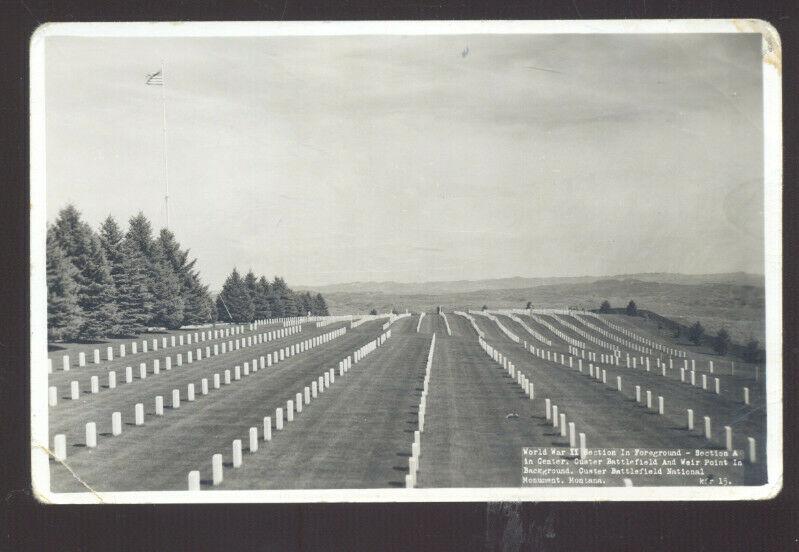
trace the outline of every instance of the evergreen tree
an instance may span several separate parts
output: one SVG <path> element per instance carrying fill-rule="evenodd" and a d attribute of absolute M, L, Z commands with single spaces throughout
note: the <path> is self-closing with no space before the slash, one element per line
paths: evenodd
<path fill-rule="evenodd" d="M 298 315 L 302 316 L 306 316 L 310 313 L 313 314 L 312 310 L 312 305 L 310 293 L 306 292 L 296 294 L 296 301 L 297 305 Z"/>
<path fill-rule="evenodd" d="M 626 314 L 629 316 L 636 316 L 637 314 L 637 307 L 636 303 L 632 300 L 631 299 L 626 308 Z"/>
<path fill-rule="evenodd" d="M 258 282 L 257 278 L 253 272 L 250 269 L 245 276 L 243 281 L 253 305 L 253 317 L 251 321 L 255 319 L 255 309 L 256 299 L 258 292 Z"/>
<path fill-rule="evenodd" d="M 254 315 L 256 319 L 267 319 L 272 317 L 270 298 L 271 288 L 270 284 L 264 276 L 261 276 L 257 283 L 254 301 Z"/>
<path fill-rule="evenodd" d="M 153 298 L 153 306 L 151 324 L 158 327 L 165 327 L 169 329 L 176 329 L 180 327 L 184 318 L 184 301 L 181 291 L 181 282 L 159 244 L 155 243 L 152 249 L 153 258 L 150 264 L 150 277 L 149 288 Z"/>
<path fill-rule="evenodd" d="M 74 277 L 78 287 L 78 302 L 83 314 L 79 337 L 83 339 L 95 339 L 118 333 L 118 314 L 116 306 L 116 290 L 111 273 L 111 268 L 105 256 L 99 239 L 85 222 L 81 220 L 80 214 L 74 206 L 70 205 L 61 210 L 52 228 L 52 238 L 60 247 L 68 259 L 77 270 Z"/>
<path fill-rule="evenodd" d="M 696 345 L 700 343 L 702 338 L 704 334 L 704 329 L 700 322 L 698 321 L 690 327 L 688 331 L 688 339 Z"/>
<path fill-rule="evenodd" d="M 610 312 L 611 306 L 609 302 L 610 301 L 605 300 L 601 303 L 600 307 L 599 312 L 603 313 L 607 313 Z"/>
<path fill-rule="evenodd" d="M 315 300 L 315 314 L 322 316 L 329 316 L 328 307 L 325 300 L 321 294 L 322 293 L 317 293 Z"/>
<path fill-rule="evenodd" d="M 118 274 L 122 259 L 122 251 L 123 241 L 125 236 L 121 231 L 119 226 L 113 217 L 109 216 L 103 221 L 100 227 L 99 238 L 104 253 L 111 266 L 111 271 L 116 283 L 116 274 Z"/>
<path fill-rule="evenodd" d="M 83 267 L 76 264 L 82 262 L 87 253 L 92 233 L 91 229 L 86 223 L 81 220 L 80 214 L 73 205 L 68 205 L 61 210 L 54 224 L 51 229 L 53 238 L 62 250 L 65 255 L 76 267 L 80 271 Z"/>
<path fill-rule="evenodd" d="M 161 251 L 166 261 L 172 268 L 179 281 L 184 305 L 184 317 L 182 323 L 186 325 L 195 325 L 209 322 L 211 313 L 209 308 L 210 298 L 207 287 L 201 284 L 198 273 L 194 268 L 197 259 L 189 259 L 189 250 L 183 250 L 171 231 L 164 228 L 160 232 L 155 244 Z"/>
<path fill-rule="evenodd" d="M 84 314 L 84 319 L 80 331 L 80 338 L 85 339 L 96 339 L 119 333 L 119 315 L 116 303 L 117 293 L 111 273 L 110 265 L 106 259 L 98 237 L 92 236 L 87 245 L 86 254 L 79 259 L 83 267 L 79 267 L 78 282 L 80 286 L 79 297 L 79 304 Z"/>
<path fill-rule="evenodd" d="M 77 337 L 82 323 L 82 312 L 78 304 L 78 287 L 74 280 L 77 270 L 67 258 L 53 235 L 52 229 L 48 229 L 46 261 L 48 297 L 48 339 L 53 341 L 72 340 Z"/>
<path fill-rule="evenodd" d="M 247 322 L 252 321 L 253 317 L 254 309 L 253 303 L 244 281 L 235 267 L 233 271 L 227 278 L 217 299 L 217 308 L 223 320 L 231 320 L 234 322 Z"/>
<path fill-rule="evenodd" d="M 150 281 L 148 275 L 148 268 L 145 258 L 137 248 L 129 241 L 123 241 L 119 250 L 119 264 L 114 275 L 117 289 L 117 305 L 120 315 L 119 332 L 124 335 L 132 335 L 142 332 L 153 318 L 154 306 L 154 300 L 150 288 Z"/>
<path fill-rule="evenodd" d="M 283 305 L 285 316 L 292 317 L 300 316 L 300 310 L 296 295 L 294 291 L 287 287 L 286 286 L 281 298 L 281 300 Z"/>
<path fill-rule="evenodd" d="M 726 355 L 728 351 L 729 347 L 731 341 L 729 333 L 722 327 L 713 341 L 713 348 L 716 353 L 722 356 Z"/>
<path fill-rule="evenodd" d="M 751 339 L 746 345 L 742 354 L 743 357 L 746 362 L 755 363 L 764 361 L 764 357 L 763 352 L 759 347 L 759 341 L 756 339 Z"/>
<path fill-rule="evenodd" d="M 129 227 L 125 238 L 133 244 L 142 254 L 148 262 L 154 262 L 156 257 L 155 248 L 155 241 L 153 238 L 152 227 L 150 222 L 141 211 L 129 220 Z"/>
<path fill-rule="evenodd" d="M 210 320 L 215 322 L 216 321 L 220 321 L 220 314 L 217 308 L 216 300 L 213 300 L 209 293 L 206 298 L 207 303 L 210 314 Z"/>
<path fill-rule="evenodd" d="M 153 239 L 151 222 L 140 212 L 130 219 L 128 231 L 125 239 L 134 249 L 138 250 L 144 259 L 147 269 L 148 287 L 152 296 L 152 307 L 149 324 L 153 326 L 175 329 L 180 327 L 183 322 L 185 301 L 183 295 L 184 288 L 183 283 L 171 260 L 175 253 L 176 244 L 173 235 L 168 230 L 164 240 Z"/>
<path fill-rule="evenodd" d="M 183 325 L 197 325 L 202 324 L 216 320 L 214 304 L 208 291 L 208 287 L 202 284 L 197 274 L 191 274 L 189 288 L 184 295 L 184 314 Z"/>
<path fill-rule="evenodd" d="M 273 317 L 278 317 L 292 316 L 287 313 L 286 307 L 284 299 L 287 287 L 283 278 L 275 277 L 271 287 L 269 298 L 271 312 Z"/>

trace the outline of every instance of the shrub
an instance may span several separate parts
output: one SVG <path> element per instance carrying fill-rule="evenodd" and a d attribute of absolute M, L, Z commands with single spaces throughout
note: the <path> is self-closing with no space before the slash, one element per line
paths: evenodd
<path fill-rule="evenodd" d="M 731 340 L 728 332 L 722 327 L 713 341 L 713 348 L 716 353 L 722 356 L 727 354 Z"/>
<path fill-rule="evenodd" d="M 704 329 L 699 321 L 697 321 L 689 328 L 688 333 L 688 337 L 690 341 L 696 345 L 700 343 L 702 338 L 704 334 Z"/>
<path fill-rule="evenodd" d="M 763 357 L 762 352 L 759 347 L 759 341 L 756 339 L 751 339 L 747 344 L 744 349 L 743 353 L 743 357 L 745 361 L 752 363 L 760 362 Z"/>

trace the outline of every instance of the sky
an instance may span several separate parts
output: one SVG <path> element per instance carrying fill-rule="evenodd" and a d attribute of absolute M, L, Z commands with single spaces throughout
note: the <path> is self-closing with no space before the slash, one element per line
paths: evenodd
<path fill-rule="evenodd" d="M 233 267 L 285 278 L 290 285 L 321 285 L 357 281 L 413 282 L 510 277 L 601 275 L 647 272 L 763 272 L 763 148 L 760 34 L 676 35 L 498 35 L 190 38 L 46 38 L 47 221 L 72 202 L 95 229 L 110 214 L 123 224 L 140 210 L 159 228 L 165 224 L 164 191 L 168 174 L 171 229 L 196 258 L 203 280 L 216 290 Z M 166 87 L 145 86 L 145 79 L 164 64 Z M 164 164 L 162 89 L 165 95 L 168 169 Z"/>

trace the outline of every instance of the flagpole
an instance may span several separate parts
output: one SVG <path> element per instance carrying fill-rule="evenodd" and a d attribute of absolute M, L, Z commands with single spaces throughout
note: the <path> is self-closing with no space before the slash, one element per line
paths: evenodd
<path fill-rule="evenodd" d="M 168 204 L 169 194 L 168 167 L 168 158 L 166 120 L 166 108 L 165 93 L 166 83 L 165 64 L 162 60 L 162 77 L 163 83 L 161 87 L 162 91 L 163 122 L 162 125 L 163 132 L 164 166 L 165 188 L 165 195 L 166 227 L 169 228 L 169 202 Z"/>

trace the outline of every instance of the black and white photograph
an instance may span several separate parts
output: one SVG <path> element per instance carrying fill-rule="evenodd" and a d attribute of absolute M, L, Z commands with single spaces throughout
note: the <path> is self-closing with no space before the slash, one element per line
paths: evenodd
<path fill-rule="evenodd" d="M 31 40 L 31 464 L 35 497 L 49 503 L 587 501 L 768 499 L 782 487 L 782 208 L 781 49 L 775 29 L 760 20 L 628 21 L 181 23 L 55 23 L 42 26 Z"/>

